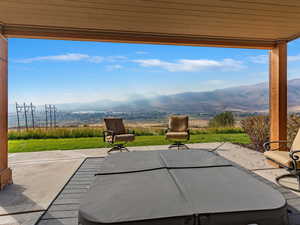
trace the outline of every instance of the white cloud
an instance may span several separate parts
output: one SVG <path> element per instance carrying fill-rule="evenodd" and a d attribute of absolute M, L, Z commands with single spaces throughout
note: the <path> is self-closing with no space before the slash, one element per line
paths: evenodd
<path fill-rule="evenodd" d="M 25 63 L 31 63 L 37 61 L 78 61 L 91 58 L 89 57 L 91 56 L 84 54 L 71 53 L 67 54 L 59 55 L 48 56 L 44 56 L 28 58 L 17 60 L 16 61 L 16 62 Z"/>
<path fill-rule="evenodd" d="M 120 56 L 109 56 L 105 58 L 105 61 L 110 62 L 115 62 L 126 61 L 128 58 L 126 56 L 122 56 L 118 55 Z"/>
<path fill-rule="evenodd" d="M 298 67 L 292 67 L 288 69 L 288 79 L 293 79 L 300 78 L 300 68 Z"/>
<path fill-rule="evenodd" d="M 293 56 L 288 56 L 288 61 L 291 62 L 300 61 L 300 54 Z"/>
<path fill-rule="evenodd" d="M 114 64 L 116 65 L 108 65 L 106 68 L 107 71 L 119 70 L 123 68 L 123 66 L 118 64 Z"/>
<path fill-rule="evenodd" d="M 16 60 L 15 61 L 15 62 L 22 63 L 29 63 L 41 61 L 85 61 L 93 63 L 110 62 L 108 63 L 123 61 L 127 60 L 127 57 L 123 56 L 109 56 L 105 57 L 101 56 L 93 56 L 86 54 L 72 53 L 68 53 L 66 54 L 47 56 L 41 56 Z"/>
<path fill-rule="evenodd" d="M 253 56 L 249 57 L 250 61 L 254 63 L 263 64 L 267 64 L 269 61 L 269 56 L 267 55 L 256 55 L 258 56 Z M 288 56 L 288 62 L 295 62 L 300 61 L 300 54 L 292 56 Z"/>
<path fill-rule="evenodd" d="M 133 60 L 133 62 L 137 63 L 141 66 L 146 67 L 158 67 L 166 70 L 170 72 L 178 72 L 182 71 L 189 72 L 199 71 L 205 69 L 218 68 L 224 70 L 239 70 L 243 68 L 244 68 L 243 63 L 239 61 L 232 59 L 227 58 L 219 61 L 215 60 L 197 59 L 199 60 L 181 59 L 174 62 L 163 61 L 158 59 L 143 59 Z"/>
<path fill-rule="evenodd" d="M 103 61 L 104 59 L 104 57 L 98 56 L 89 56 L 88 61 L 94 63 L 99 63 Z"/>
<path fill-rule="evenodd" d="M 258 55 L 256 56 L 250 56 L 249 58 L 251 62 L 259 64 L 267 64 L 269 59 L 269 56 L 267 55 Z"/>

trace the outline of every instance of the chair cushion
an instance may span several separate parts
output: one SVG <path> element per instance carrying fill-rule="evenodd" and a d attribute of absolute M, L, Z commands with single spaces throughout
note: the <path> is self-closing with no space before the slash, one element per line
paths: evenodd
<path fill-rule="evenodd" d="M 166 139 L 187 139 L 188 137 L 188 132 L 167 132 L 166 135 Z"/>
<path fill-rule="evenodd" d="M 293 143 L 291 147 L 291 150 L 294 151 L 300 150 L 300 129 L 299 129 L 294 139 Z"/>
<path fill-rule="evenodd" d="M 188 128 L 188 116 L 171 116 L 169 122 L 169 130 L 172 132 L 186 132 Z"/>
<path fill-rule="evenodd" d="M 133 134 L 122 134 L 118 135 L 115 135 L 114 137 L 114 141 L 116 142 L 120 141 L 129 142 L 134 141 L 135 137 Z"/>
<path fill-rule="evenodd" d="M 112 131 L 116 134 L 122 134 L 126 133 L 126 132 L 123 122 L 122 118 L 104 118 L 105 123 L 106 127 L 107 130 Z"/>
<path fill-rule="evenodd" d="M 106 136 L 106 142 L 129 142 L 134 141 L 135 137 L 133 134 L 123 134 L 119 135 L 115 135 L 114 138 L 114 139 L 113 141 L 112 136 Z"/>
<path fill-rule="evenodd" d="M 264 155 L 266 158 L 278 163 L 278 164 L 291 168 L 292 166 L 292 160 L 289 155 L 289 152 L 287 151 L 268 151 L 264 153 Z M 300 167 L 300 161 L 297 161 L 297 167 Z M 300 158 L 300 153 L 296 153 L 296 156 L 297 154 Z"/>

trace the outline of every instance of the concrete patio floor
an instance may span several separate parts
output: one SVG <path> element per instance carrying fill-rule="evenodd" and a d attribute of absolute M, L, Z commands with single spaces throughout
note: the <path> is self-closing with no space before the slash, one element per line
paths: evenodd
<path fill-rule="evenodd" d="M 86 157 L 99 157 L 106 156 L 107 149 L 103 148 L 101 149 L 89 149 L 79 150 L 57 151 L 50 151 L 27 153 L 17 153 L 9 155 L 9 164 L 13 171 L 14 184 L 7 187 L 4 191 L 0 192 L 0 225 L 7 225 L 18 224 L 33 225 L 46 209 L 74 172 Z M 262 154 L 240 146 L 229 143 L 225 143 L 216 151 L 222 156 L 237 163 L 238 164 L 275 183 L 275 176 L 286 173 L 285 169 L 277 169 L 272 167 L 266 163 Z M 200 144 L 190 144 L 189 147 L 193 149 L 214 149 L 222 143 L 202 143 Z M 168 146 L 144 146 L 142 147 L 131 147 L 130 150 L 136 151 L 159 150 L 166 149 Z"/>

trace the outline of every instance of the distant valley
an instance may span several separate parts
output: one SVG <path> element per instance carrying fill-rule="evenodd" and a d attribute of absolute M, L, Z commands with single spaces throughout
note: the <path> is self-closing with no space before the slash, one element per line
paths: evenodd
<path fill-rule="evenodd" d="M 84 113 L 111 112 L 122 112 L 126 113 L 133 112 L 138 112 L 187 113 L 206 113 L 210 114 L 225 111 L 235 111 L 244 113 L 261 112 L 267 111 L 269 107 L 268 99 L 269 93 L 268 82 L 260 83 L 254 85 L 240 86 L 204 92 L 187 92 L 170 95 L 163 95 L 151 98 L 144 98 L 123 102 L 112 101 L 108 100 L 104 101 L 99 101 L 88 103 L 76 103 L 58 104 L 57 107 L 60 111 Z M 290 111 L 300 111 L 300 79 L 288 80 L 288 102 Z M 14 104 L 9 106 L 9 112 L 15 112 Z"/>
<path fill-rule="evenodd" d="M 268 82 L 253 85 L 241 86 L 205 92 L 188 92 L 171 95 L 164 95 L 151 98 L 144 98 L 137 100 L 123 102 L 103 101 L 99 101 L 91 103 L 78 103 L 57 105 L 60 110 L 75 111 L 102 111 L 125 112 L 151 112 L 155 111 L 160 112 L 189 113 L 212 113 L 224 111 L 257 112 L 267 111 L 269 106 L 268 100 L 269 94 Z M 300 111 L 300 79 L 288 80 L 288 100 L 290 111 Z"/>

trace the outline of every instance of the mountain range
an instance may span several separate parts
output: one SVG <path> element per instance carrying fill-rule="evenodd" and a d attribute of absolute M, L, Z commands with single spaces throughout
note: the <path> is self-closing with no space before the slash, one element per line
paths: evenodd
<path fill-rule="evenodd" d="M 126 112 L 152 112 L 154 111 L 180 113 L 206 113 L 226 111 L 257 112 L 267 111 L 269 107 L 268 99 L 269 95 L 269 84 L 266 82 L 252 85 L 234 87 L 204 92 L 187 92 L 170 95 L 163 95 L 150 98 L 144 98 L 124 102 L 106 101 L 100 101 L 89 103 L 73 103 L 56 105 L 59 110 L 75 111 L 103 111 Z M 300 79 L 293 79 L 288 81 L 288 102 L 290 111 L 300 111 Z"/>

